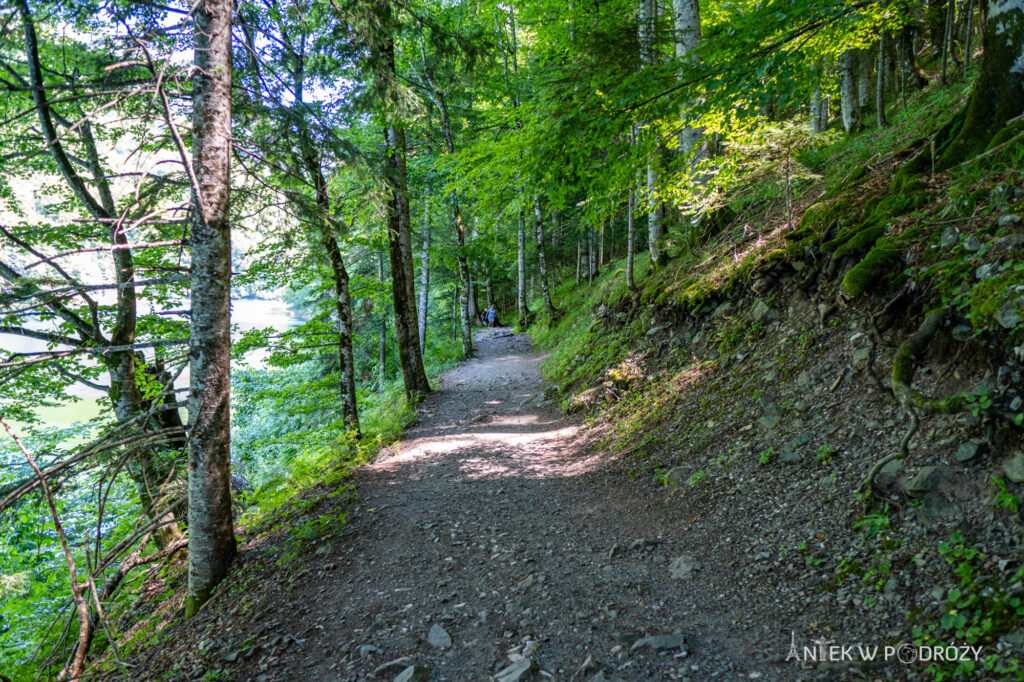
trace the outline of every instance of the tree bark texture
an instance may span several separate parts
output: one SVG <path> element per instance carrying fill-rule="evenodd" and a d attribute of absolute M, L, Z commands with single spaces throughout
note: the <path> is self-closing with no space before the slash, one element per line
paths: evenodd
<path fill-rule="evenodd" d="M 859 119 L 855 74 L 856 56 L 856 51 L 851 49 L 843 52 L 839 59 L 840 81 L 840 104 L 843 127 L 845 132 L 852 133 L 856 129 Z"/>
<path fill-rule="evenodd" d="M 886 127 L 888 123 L 885 110 L 885 91 L 887 68 L 887 64 L 888 36 L 886 31 L 882 31 L 880 35 L 878 45 L 878 59 L 876 73 L 875 103 L 877 122 L 878 127 Z"/>
<path fill-rule="evenodd" d="M 430 206 L 428 197 L 425 202 L 424 209 L 423 232 L 423 242 L 421 258 L 419 305 L 418 323 L 419 327 L 419 339 L 421 350 L 425 353 L 425 343 L 429 302 L 429 276 L 431 235 L 430 230 Z"/>
<path fill-rule="evenodd" d="M 232 69 L 231 28 L 233 5 L 232 0 L 204 0 L 193 5 L 195 64 L 193 79 L 193 167 L 198 184 L 193 193 L 190 220 L 191 261 L 191 304 L 189 420 L 189 549 L 187 615 L 194 614 L 226 574 L 237 552 L 232 517 L 230 454 L 230 289 L 231 263 L 230 232 L 231 98 Z"/>
<path fill-rule="evenodd" d="M 538 266 L 542 292 L 546 311 L 549 317 L 553 317 L 555 310 L 553 305 L 549 287 L 543 235 L 543 214 L 540 196 L 536 196 L 534 204 L 535 220 L 535 235 L 538 251 Z"/>
<path fill-rule="evenodd" d="M 873 66 L 872 54 L 870 49 L 862 49 L 857 51 L 857 98 L 858 108 L 862 110 L 866 110 L 870 107 L 872 91 L 871 90 L 871 74 Z"/>
<path fill-rule="evenodd" d="M 520 212 L 517 229 L 517 316 L 519 328 L 524 328 L 528 325 L 529 313 L 526 289 L 526 234 L 525 221 L 521 211 Z M 579 282 L 579 273 L 577 268 L 577 285 Z"/>
<path fill-rule="evenodd" d="M 391 195 L 388 207 L 388 239 L 395 321 L 395 332 L 406 395 L 409 400 L 416 401 L 429 393 L 430 388 L 423 364 L 418 339 L 418 327 L 414 288 L 414 276 L 411 239 L 411 223 L 409 207 L 405 153 L 406 147 L 404 130 L 399 124 L 391 124 L 385 129 L 386 152 L 385 173 Z"/>

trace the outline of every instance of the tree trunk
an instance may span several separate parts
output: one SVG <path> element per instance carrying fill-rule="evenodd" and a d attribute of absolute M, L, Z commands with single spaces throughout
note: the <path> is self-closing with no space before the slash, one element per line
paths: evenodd
<path fill-rule="evenodd" d="M 914 35 L 916 28 L 912 25 L 905 25 L 896 33 L 896 48 L 900 71 L 905 86 L 916 90 L 928 85 L 928 78 L 917 62 L 917 57 L 914 47 Z"/>
<path fill-rule="evenodd" d="M 517 272 L 517 312 L 518 326 L 524 330 L 528 324 L 529 316 L 526 289 L 526 232 L 525 223 L 521 210 L 518 221 Z M 579 279 L 577 272 L 577 284 Z"/>
<path fill-rule="evenodd" d="M 382 313 L 379 328 L 378 351 L 378 390 L 383 390 L 386 379 L 387 361 L 387 316 Z M 386 285 L 385 270 L 383 251 L 377 251 L 378 269 L 378 279 L 382 285 Z"/>
<path fill-rule="evenodd" d="M 856 51 L 851 49 L 843 52 L 840 56 L 839 62 L 841 89 L 840 103 L 843 126 L 845 132 L 850 133 L 854 132 L 859 121 L 859 114 L 856 89 L 855 70 Z"/>
<path fill-rule="evenodd" d="M 1005 135 L 999 135 L 1009 121 L 1024 113 L 1024 36 L 1024 0 L 990 0 L 982 40 L 982 53 L 978 75 L 964 109 L 936 135 L 937 170 L 945 170 L 1004 140 Z M 1014 131 L 1022 129 L 1019 124 Z"/>
<path fill-rule="evenodd" d="M 583 243 L 582 239 L 577 239 L 576 275 L 575 280 L 577 286 L 580 284 L 582 271 L 582 261 Z"/>
<path fill-rule="evenodd" d="M 812 92 L 809 108 L 809 132 L 812 134 L 818 134 L 822 132 L 821 123 L 821 110 L 822 106 L 821 91 L 821 87 L 816 87 Z"/>
<path fill-rule="evenodd" d="M 598 268 L 602 268 L 604 265 L 604 256 L 605 234 L 605 221 L 602 221 L 598 241 L 598 260 L 597 264 Z"/>
<path fill-rule="evenodd" d="M 392 281 L 396 339 L 407 399 L 415 403 L 430 392 L 418 340 L 418 327 L 414 288 L 414 275 L 411 242 L 411 224 L 408 200 L 404 129 L 395 123 L 385 129 L 386 152 L 385 171 L 391 195 L 388 207 L 388 239 Z"/>
<path fill-rule="evenodd" d="M 941 84 L 944 85 L 948 84 L 947 77 L 948 64 L 952 45 L 953 15 L 955 4 L 955 0 L 948 0 L 946 9 L 943 35 L 940 80 Z"/>
<path fill-rule="evenodd" d="M 887 31 L 882 31 L 879 37 L 878 48 L 878 58 L 876 78 L 876 87 L 875 91 L 876 99 L 875 105 L 876 109 L 877 123 L 878 127 L 886 127 L 888 124 L 885 113 L 885 86 L 887 67 Z"/>
<path fill-rule="evenodd" d="M 871 99 L 871 75 L 873 63 L 872 55 L 870 49 L 862 49 L 857 51 L 858 58 L 857 63 L 858 72 L 857 77 L 857 98 L 858 108 L 862 110 L 866 110 L 870 107 Z"/>
<path fill-rule="evenodd" d="M 555 311 L 550 293 L 546 263 L 543 235 L 543 215 L 540 196 L 536 196 L 534 204 L 535 220 L 535 235 L 538 251 L 538 266 L 542 292 L 545 308 L 549 318 L 553 318 Z"/>
<path fill-rule="evenodd" d="M 635 193 L 633 188 L 631 187 L 628 194 L 626 214 L 627 222 L 626 273 L 625 274 L 627 285 L 630 291 L 634 292 L 638 291 L 634 278 L 635 229 L 634 209 L 635 203 Z"/>
<path fill-rule="evenodd" d="M 966 12 L 966 23 L 964 41 L 965 46 L 964 51 L 964 61 L 963 70 L 965 79 L 967 78 L 971 57 L 972 27 L 974 8 L 974 0 L 969 0 Z"/>
<path fill-rule="evenodd" d="M 338 322 L 337 333 L 338 339 L 339 378 L 341 397 L 341 410 L 346 429 L 354 432 L 358 438 L 361 434 L 359 424 L 355 375 L 355 359 L 353 349 L 353 317 L 349 276 L 336 238 L 325 225 L 322 234 L 322 243 L 330 262 L 334 292 L 335 305 Z"/>
<path fill-rule="evenodd" d="M 461 284 L 460 307 L 460 320 L 462 332 L 462 347 L 463 357 L 468 358 L 473 355 L 473 341 L 472 328 L 475 311 L 473 304 L 471 275 L 465 250 L 466 246 L 465 229 L 457 201 L 453 198 L 453 217 L 455 225 L 458 252 L 457 263 Z"/>
<path fill-rule="evenodd" d="M 664 209 L 658 197 L 658 185 L 660 148 L 656 147 L 650 154 L 646 168 L 646 199 L 648 203 L 648 232 L 649 252 L 653 268 L 659 268 L 666 263 L 667 259 L 662 250 L 663 234 L 663 217 Z M 638 29 L 641 62 L 646 68 L 654 65 L 657 61 L 654 45 L 657 22 L 658 4 L 656 0 L 639 0 Z"/>
<path fill-rule="evenodd" d="M 425 354 L 425 342 L 429 301 L 429 292 L 430 238 L 430 210 L 429 197 L 425 201 L 423 227 L 423 242 L 421 258 L 421 286 L 419 294 L 419 312 L 418 316 L 419 334 L 419 341 L 421 349 Z"/>
<path fill-rule="evenodd" d="M 191 304 L 189 420 L 189 557 L 186 617 L 194 614 L 225 576 L 237 552 L 232 516 L 230 453 L 230 297 L 231 258 L 229 200 L 230 196 L 232 72 L 231 31 L 233 4 L 232 0 L 203 0 L 193 5 L 195 66 L 193 81 L 193 166 L 198 183 L 193 192 L 190 231 L 191 253 Z"/>
<path fill-rule="evenodd" d="M 677 59 L 685 62 L 693 60 L 693 55 L 699 44 L 701 37 L 701 21 L 698 0 L 672 0 L 674 39 L 674 54 Z M 680 152 L 687 155 L 698 146 L 701 135 L 701 131 L 685 124 L 679 135 Z M 681 67 L 677 73 L 677 80 L 682 83 L 687 76 Z"/>

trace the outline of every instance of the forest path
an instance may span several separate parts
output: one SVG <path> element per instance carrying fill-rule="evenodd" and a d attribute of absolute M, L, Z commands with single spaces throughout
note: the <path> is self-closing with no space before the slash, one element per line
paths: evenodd
<path fill-rule="evenodd" d="M 322 557 L 292 589 L 289 604 L 272 615 L 280 621 L 277 632 L 299 638 L 270 669 L 252 673 L 256 680 L 392 680 L 413 662 L 430 668 L 430 680 L 487 680 L 510 665 L 535 666 L 535 679 L 582 680 L 779 679 L 782 672 L 731 631 L 729 614 L 718 612 L 714 595 L 670 576 L 670 562 L 681 553 L 700 554 L 700 548 L 688 547 L 678 505 L 667 505 L 616 470 L 611 470 L 585 442 L 583 430 L 563 419 L 555 405 L 543 404 L 538 355 L 530 350 L 529 340 L 499 328 L 478 334 L 477 356 L 445 374 L 436 392 L 420 406 L 420 420 L 399 443 L 355 475 L 360 501 L 340 540 L 315 552 Z M 511 672 L 501 680 L 530 679 Z M 638 645 L 647 636 L 668 636 Z"/>

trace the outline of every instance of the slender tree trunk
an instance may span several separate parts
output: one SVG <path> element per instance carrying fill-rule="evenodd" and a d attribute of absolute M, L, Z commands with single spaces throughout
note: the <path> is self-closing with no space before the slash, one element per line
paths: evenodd
<path fill-rule="evenodd" d="M 598 246 L 598 267 L 601 268 L 604 266 L 604 257 L 605 235 L 605 221 L 602 221 L 599 235 Z"/>
<path fill-rule="evenodd" d="M 951 47 L 952 43 L 953 17 L 955 2 L 954 0 L 948 0 L 946 7 L 941 55 L 941 68 L 940 81 L 942 85 L 947 85 L 947 73 Z"/>
<path fill-rule="evenodd" d="M 866 110 L 870 107 L 871 99 L 871 76 L 873 60 L 870 49 L 862 49 L 857 51 L 857 101 L 859 110 Z"/>
<path fill-rule="evenodd" d="M 580 284 L 582 271 L 582 260 L 583 244 L 582 239 L 577 239 L 576 275 L 575 280 L 577 286 Z"/>
<path fill-rule="evenodd" d="M 423 227 L 423 242 L 421 258 L 421 286 L 419 294 L 419 313 L 418 317 L 419 331 L 419 340 L 421 349 L 425 354 L 425 344 L 429 298 L 429 289 L 430 241 L 431 237 L 430 230 L 430 218 L 429 197 L 425 200 Z"/>
<path fill-rule="evenodd" d="M 191 251 L 191 306 L 189 420 L 189 559 L 186 616 L 194 615 L 226 574 L 237 552 L 232 516 L 230 453 L 230 292 L 231 261 L 229 200 L 230 196 L 232 72 L 231 27 L 233 4 L 232 0 L 203 0 L 193 5 L 195 68 L 193 79 L 193 167 L 199 184 L 193 190 L 190 233 Z"/>
<path fill-rule="evenodd" d="M 306 110 L 303 101 L 304 63 L 300 55 L 296 57 L 294 90 L 296 101 L 296 113 L 299 123 L 300 143 L 297 161 L 300 166 L 304 166 L 314 190 L 315 200 L 315 221 L 319 230 L 321 243 L 330 265 L 334 294 L 335 309 L 338 320 L 337 330 L 338 342 L 339 382 L 342 418 L 347 429 L 353 431 L 358 439 L 360 433 L 355 376 L 355 359 L 353 349 L 353 316 L 349 277 L 336 235 L 328 183 L 323 171 L 320 153 L 316 148 L 306 118 Z"/>
<path fill-rule="evenodd" d="M 851 49 L 845 51 L 840 55 L 839 64 L 840 71 L 841 91 L 840 104 L 844 132 L 851 133 L 856 129 L 859 119 L 855 74 L 856 51 Z"/>
<path fill-rule="evenodd" d="M 646 168 L 646 199 L 648 206 L 648 244 L 652 267 L 656 269 L 665 265 L 667 259 L 662 249 L 664 236 L 663 216 L 664 207 L 658 195 L 659 172 L 661 149 L 657 147 L 650 153 Z M 646 67 L 652 66 L 658 61 L 654 45 L 657 24 L 658 4 L 656 0 L 639 0 L 638 26 L 641 62 Z"/>
<path fill-rule="evenodd" d="M 359 424 L 355 372 L 355 360 L 353 348 L 353 318 L 349 275 L 336 237 L 325 226 L 322 236 L 322 244 L 327 254 L 331 267 L 336 312 L 338 319 L 338 345 L 339 375 L 343 421 L 347 429 L 354 432 L 358 438 L 361 434 Z"/>
<path fill-rule="evenodd" d="M 518 327 L 525 328 L 528 324 L 529 314 L 526 291 L 526 233 L 525 222 L 521 211 L 519 213 L 517 235 L 518 239 L 517 252 L 517 311 Z"/>
<path fill-rule="evenodd" d="M 475 311 L 473 304 L 471 276 L 467 256 L 465 255 L 466 241 L 465 229 L 457 201 L 453 198 L 453 212 L 458 248 L 457 265 L 461 282 L 460 311 L 460 318 L 462 333 L 462 345 L 463 357 L 471 357 L 473 353 L 473 341 L 472 328 Z"/>
<path fill-rule="evenodd" d="M 411 242 L 411 225 L 407 190 L 404 129 L 397 125 L 391 125 L 384 131 L 387 145 L 386 164 L 386 174 L 391 193 L 388 209 L 388 237 L 395 317 L 395 333 L 407 399 L 415 402 L 430 392 L 418 340 L 418 325 L 413 282 L 414 278 Z"/>
<path fill-rule="evenodd" d="M 635 221 L 634 217 L 635 195 L 633 187 L 630 187 L 627 202 L 626 216 L 627 220 L 626 272 L 625 273 L 627 285 L 630 291 L 634 292 L 638 291 L 634 276 L 635 233 Z"/>
<path fill-rule="evenodd" d="M 918 64 L 916 52 L 914 48 L 914 37 L 916 29 L 913 25 L 906 25 L 900 29 L 896 35 L 896 49 L 900 72 L 904 85 L 916 90 L 921 88 L 928 84 L 927 76 Z"/>
<path fill-rule="evenodd" d="M 587 228 L 587 284 L 594 284 L 594 228 L 589 226 Z"/>
<path fill-rule="evenodd" d="M 674 52 L 676 59 L 684 61 L 693 61 L 693 55 L 699 44 L 701 37 L 701 20 L 698 0 L 672 0 L 673 25 L 674 33 Z M 702 131 L 685 124 L 679 136 L 680 153 L 688 154 L 698 146 Z M 677 73 L 677 81 L 684 82 L 687 76 L 684 68 L 680 68 Z"/>
<path fill-rule="evenodd" d="M 967 79 L 971 56 L 972 27 L 974 8 L 974 0 L 969 0 L 966 12 L 966 24 L 964 42 L 965 46 L 964 57 L 964 78 Z"/>
<path fill-rule="evenodd" d="M 534 204 L 535 220 L 535 235 L 538 251 L 538 266 L 542 292 L 545 308 L 549 318 L 553 318 L 555 311 L 552 301 L 548 281 L 543 234 L 543 215 L 540 196 L 536 196 Z"/>
<path fill-rule="evenodd" d="M 808 126 L 810 134 L 818 134 L 822 132 L 820 125 L 821 95 L 821 90 L 819 86 L 812 91 L 809 107 L 809 121 Z"/>
<path fill-rule="evenodd" d="M 884 127 L 888 126 L 885 110 L 885 86 L 887 67 L 887 31 L 882 31 L 879 37 L 878 48 L 878 61 L 876 77 L 875 103 L 878 127 Z"/>
<path fill-rule="evenodd" d="M 382 390 L 386 380 L 387 360 L 387 315 L 382 313 L 379 328 L 378 351 L 378 389 Z M 384 258 L 383 251 L 377 251 L 378 269 L 378 279 L 382 285 L 386 285 Z"/>

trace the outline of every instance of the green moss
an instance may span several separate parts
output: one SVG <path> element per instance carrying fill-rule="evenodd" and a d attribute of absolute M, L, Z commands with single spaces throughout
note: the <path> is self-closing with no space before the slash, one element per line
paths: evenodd
<path fill-rule="evenodd" d="M 878 281 L 887 275 L 897 265 L 900 249 L 893 240 L 884 237 L 879 239 L 875 245 L 861 261 L 844 276 L 841 285 L 841 292 L 850 300 L 855 299 L 867 291 Z"/>
<path fill-rule="evenodd" d="M 1010 267 L 997 277 L 978 283 L 971 288 L 969 303 L 970 318 L 975 328 L 982 328 L 989 325 L 994 321 L 996 313 L 1012 297 L 1019 296 L 1020 292 L 1015 290 L 1016 285 L 1021 285 L 1024 278 L 1014 267 Z"/>
<path fill-rule="evenodd" d="M 805 210 L 797 229 L 785 236 L 787 240 L 800 242 L 807 239 L 822 240 L 837 226 L 844 223 L 850 216 L 860 214 L 846 198 L 833 201 L 821 201 L 812 205 Z"/>

